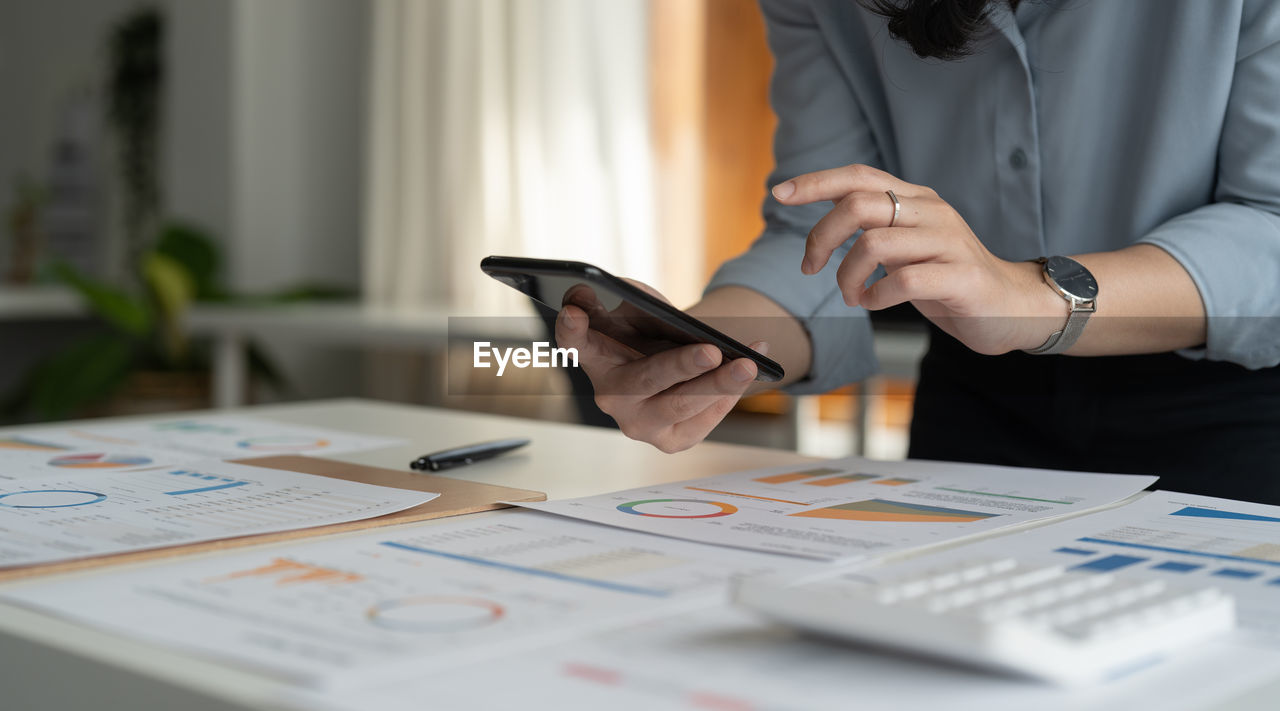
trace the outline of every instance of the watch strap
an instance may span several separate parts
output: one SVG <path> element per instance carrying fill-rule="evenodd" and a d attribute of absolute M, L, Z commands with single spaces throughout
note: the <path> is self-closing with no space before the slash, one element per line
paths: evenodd
<path fill-rule="evenodd" d="M 1070 308 L 1067 320 L 1062 329 L 1052 333 L 1043 344 L 1034 349 L 1027 349 L 1023 352 L 1035 355 L 1049 355 L 1063 353 L 1072 347 L 1081 335 L 1089 318 L 1097 309 L 1096 298 L 1086 301 L 1069 293 L 1055 283 L 1048 268 L 1049 258 L 1041 257 L 1031 261 L 1042 265 L 1042 276 L 1046 284 L 1052 288 L 1068 302 Z"/>
<path fill-rule="evenodd" d="M 1079 338 L 1093 309 L 1074 309 L 1070 312 L 1064 328 L 1051 334 L 1044 344 L 1034 349 L 1024 351 L 1034 355 L 1049 355 L 1062 353 L 1069 349 Z"/>

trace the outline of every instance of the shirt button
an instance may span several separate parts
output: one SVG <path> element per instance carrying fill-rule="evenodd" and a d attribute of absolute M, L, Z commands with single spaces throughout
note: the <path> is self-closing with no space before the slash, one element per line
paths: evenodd
<path fill-rule="evenodd" d="M 1017 148 L 1012 151 L 1009 156 L 1009 163 L 1014 169 L 1021 170 L 1027 166 L 1028 160 L 1026 153 L 1021 148 Z"/>

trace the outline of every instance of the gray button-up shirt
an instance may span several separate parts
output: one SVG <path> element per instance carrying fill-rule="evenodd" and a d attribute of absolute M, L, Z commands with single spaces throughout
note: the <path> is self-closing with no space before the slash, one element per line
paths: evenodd
<path fill-rule="evenodd" d="M 1206 347 L 1182 353 L 1258 368 L 1280 364 L 1280 2 L 1240 0 L 1024 0 L 1015 12 L 999 3 L 973 55 L 958 61 L 921 60 L 887 33 L 884 19 L 865 10 L 857 0 L 762 0 L 776 66 L 770 97 L 780 122 L 775 137 L 776 166 L 769 185 L 803 173 L 855 163 L 877 166 L 913 183 L 930 186 L 956 208 L 992 253 L 1009 260 L 1113 250 L 1141 242 L 1160 246 L 1187 268 L 1210 314 Z M 831 204 L 785 207 L 768 197 L 763 205 L 767 228 L 747 253 L 721 266 L 707 289 L 739 284 L 763 292 L 804 322 L 814 342 L 811 377 L 791 389 L 797 392 L 823 391 L 865 377 L 876 369 L 866 312 L 843 305 L 834 276 L 848 243 L 818 276 L 800 274 L 805 235 Z"/>

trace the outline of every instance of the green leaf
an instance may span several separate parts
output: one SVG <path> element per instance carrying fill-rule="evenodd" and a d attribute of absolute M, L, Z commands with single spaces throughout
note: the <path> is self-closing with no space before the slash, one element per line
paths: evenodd
<path fill-rule="evenodd" d="M 27 407 L 44 420 L 64 419 L 91 405 L 107 399 L 128 379 L 134 359 L 134 348 L 131 342 L 117 334 L 105 333 L 80 341 L 38 365 L 28 376 Z"/>
<path fill-rule="evenodd" d="M 144 279 L 156 299 L 161 316 L 159 338 L 170 363 L 175 363 L 182 359 L 186 349 L 185 336 L 182 323 L 186 310 L 194 299 L 195 287 L 191 276 L 184 266 L 172 258 L 156 252 L 148 252 L 142 259 L 142 271 Z"/>
<path fill-rule="evenodd" d="M 225 291 L 218 282 L 220 259 L 218 248 L 216 244 L 206 231 L 187 223 L 175 222 L 167 225 L 162 229 L 155 247 L 155 251 L 174 260 L 183 266 L 190 275 L 195 287 L 195 298 L 200 300 L 220 298 Z"/>
<path fill-rule="evenodd" d="M 149 252 L 143 257 L 142 268 L 144 279 L 156 298 L 163 316 L 170 321 L 180 318 L 194 299 L 196 288 L 191 275 L 182 264 L 167 256 L 154 252 Z"/>
<path fill-rule="evenodd" d="M 152 325 L 152 314 L 145 301 L 141 298 L 130 294 L 124 290 L 88 278 L 66 262 L 57 262 L 52 267 L 54 276 L 74 289 L 82 296 L 90 310 L 124 333 L 140 338 L 144 337 L 150 332 Z"/>

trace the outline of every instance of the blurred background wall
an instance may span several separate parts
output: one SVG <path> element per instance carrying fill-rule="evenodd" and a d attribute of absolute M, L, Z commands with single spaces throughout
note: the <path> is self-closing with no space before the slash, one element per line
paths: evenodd
<path fill-rule="evenodd" d="M 691 304 L 717 263 L 745 249 L 758 232 L 773 120 L 766 97 L 770 66 L 761 15 L 753 0 L 36 0 L 0 0 L 0 86 L 6 107 L 0 120 L 0 195 L 6 218 L 0 238 L 0 383 L 7 422 L 271 400 L 352 395 L 574 420 L 589 410 L 565 382 L 504 382 L 501 390 L 460 394 L 447 380 L 448 347 L 439 336 L 445 317 L 531 314 L 518 295 L 479 275 L 476 262 L 490 252 L 580 259 L 656 285 L 678 305 Z M 901 363 L 892 376 L 823 398 L 758 397 L 745 402 L 716 436 L 835 454 L 858 447 L 889 457 L 901 452 L 910 404 L 910 373 L 921 342 L 908 331 L 906 338 L 886 341 Z M 155 196 L 148 200 L 148 159 Z"/>
<path fill-rule="evenodd" d="M 227 286 L 238 292 L 264 293 L 314 284 L 355 293 L 360 287 L 360 260 L 370 4 L 346 0 L 170 0 L 159 6 L 171 24 L 164 54 L 171 71 L 165 106 L 168 122 L 164 169 L 170 213 L 206 226 L 223 245 Z M 269 344 L 283 369 L 306 397 L 330 397 L 360 392 L 359 353 L 351 349 L 316 349 L 286 341 Z"/>

